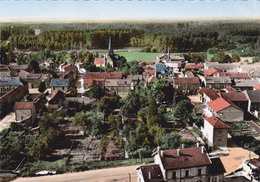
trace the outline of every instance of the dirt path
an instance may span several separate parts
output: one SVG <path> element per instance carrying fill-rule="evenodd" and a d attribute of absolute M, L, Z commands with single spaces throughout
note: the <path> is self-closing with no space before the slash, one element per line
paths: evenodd
<path fill-rule="evenodd" d="M 25 178 L 18 178 L 12 182 L 65 182 L 129 182 L 131 179 L 131 182 L 137 182 L 137 173 L 135 169 L 137 167 L 141 165 L 134 165 L 132 166 L 128 166 L 113 168 L 104 169 L 88 171 L 75 173 L 69 173 L 50 176 L 35 177 Z"/>
<path fill-rule="evenodd" d="M 13 122 L 15 118 L 15 116 L 14 112 L 12 112 L 10 113 L 3 118 L 0 122 L 0 131 L 5 128 L 8 128 L 10 126 L 11 122 Z"/>

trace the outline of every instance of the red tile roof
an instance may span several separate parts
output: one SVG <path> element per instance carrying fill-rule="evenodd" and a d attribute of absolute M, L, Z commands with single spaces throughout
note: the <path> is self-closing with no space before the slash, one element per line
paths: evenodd
<path fill-rule="evenodd" d="M 66 65 L 63 67 L 64 69 L 69 67 L 73 67 L 76 68 L 78 67 L 73 64 L 69 64 L 67 65 Z"/>
<path fill-rule="evenodd" d="M 211 162 L 206 152 L 204 151 L 202 154 L 202 149 L 199 147 L 195 147 L 193 148 L 187 148 L 179 149 L 179 156 L 177 156 L 177 149 L 167 150 L 163 151 L 163 156 L 160 151 L 159 153 L 160 157 L 161 158 L 164 169 L 175 169 L 188 168 L 192 167 L 209 165 L 212 163 Z"/>
<path fill-rule="evenodd" d="M 204 94 L 208 96 L 212 101 L 220 97 L 216 92 L 210 89 L 206 89 L 204 92 Z"/>
<path fill-rule="evenodd" d="M 10 99 L 17 94 L 26 89 L 27 88 L 23 86 L 19 86 L 14 89 L 10 91 L 4 95 L 0 97 L 0 102 L 5 102 L 9 99 Z"/>
<path fill-rule="evenodd" d="M 214 100 L 208 103 L 207 105 L 211 108 L 216 112 L 218 112 L 230 106 L 232 106 L 240 110 L 243 110 L 241 109 L 237 106 L 231 102 L 229 102 L 223 98 L 221 97 L 219 98 Z"/>
<path fill-rule="evenodd" d="M 93 81 L 100 82 L 105 82 L 106 79 L 104 78 L 102 79 L 84 79 L 84 84 L 90 86 L 92 86 Z"/>
<path fill-rule="evenodd" d="M 14 110 L 22 110 L 29 109 L 33 109 L 34 105 L 34 102 L 16 102 L 14 108 Z"/>
<path fill-rule="evenodd" d="M 212 116 L 204 119 L 209 122 L 214 128 L 220 128 L 224 129 L 225 128 L 229 128 L 229 126 L 227 125 L 221 120 L 215 116 Z"/>
<path fill-rule="evenodd" d="M 209 69 L 204 71 L 204 75 L 206 76 L 210 76 L 214 74 L 214 73 L 221 72 L 221 70 L 215 68 L 211 68 Z"/>
<path fill-rule="evenodd" d="M 140 166 L 140 167 L 136 169 L 140 169 L 141 171 L 145 182 L 164 182 L 164 179 L 159 165 L 157 164 L 152 165 Z"/>
<path fill-rule="evenodd" d="M 206 89 L 204 88 L 202 88 L 197 92 L 202 95 Z"/>
<path fill-rule="evenodd" d="M 95 64 L 104 64 L 104 58 L 95 58 L 94 63 Z"/>
<path fill-rule="evenodd" d="M 73 71 L 70 71 L 66 72 L 62 77 L 61 75 L 60 79 L 67 79 L 73 75 L 75 73 Z"/>
<path fill-rule="evenodd" d="M 204 65 L 202 64 L 186 64 L 185 67 L 185 69 L 191 69 L 189 70 L 195 69 L 204 68 Z"/>
<path fill-rule="evenodd" d="M 222 97 L 227 100 L 234 101 L 246 101 L 244 102 L 248 101 L 248 100 L 245 95 L 244 93 L 240 92 L 232 92 L 228 93 L 222 93 Z"/>
<path fill-rule="evenodd" d="M 176 77 L 175 79 L 174 77 L 174 82 L 178 84 L 186 83 L 190 84 L 194 83 L 198 83 L 199 85 L 200 81 L 199 83 L 199 78 L 195 77 L 197 78 L 188 78 L 184 77 L 186 78 L 182 77 Z"/>
<path fill-rule="evenodd" d="M 156 70 L 154 69 L 152 70 L 146 70 L 143 72 L 143 76 L 150 75 L 155 75 Z"/>
<path fill-rule="evenodd" d="M 260 90 L 260 84 L 257 84 L 253 86 L 255 90 Z"/>
<path fill-rule="evenodd" d="M 50 100 L 49 99 L 50 104 L 52 102 L 56 102 L 54 101 L 58 102 L 62 99 L 65 98 L 65 93 L 62 91 L 58 89 L 52 96 Z"/>
<path fill-rule="evenodd" d="M 123 74 L 122 72 L 89 72 L 85 73 L 82 77 L 84 79 L 94 79 L 107 78 L 111 79 L 122 78 Z"/>
<path fill-rule="evenodd" d="M 35 70 L 33 68 L 29 67 L 24 70 L 25 71 L 29 73 L 33 72 Z"/>
<path fill-rule="evenodd" d="M 230 86 L 224 89 L 227 91 L 230 92 L 239 92 L 237 90 Z"/>

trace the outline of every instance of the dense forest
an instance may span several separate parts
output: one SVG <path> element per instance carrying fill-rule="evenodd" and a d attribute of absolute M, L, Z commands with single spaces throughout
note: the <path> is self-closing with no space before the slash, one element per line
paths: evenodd
<path fill-rule="evenodd" d="M 86 48 L 107 48 L 109 36 L 111 36 L 114 48 L 133 47 L 144 47 L 143 51 L 152 52 L 158 52 L 164 50 L 168 45 L 171 52 L 200 52 L 205 51 L 209 48 L 215 47 L 219 49 L 232 50 L 231 52 L 242 56 L 255 56 L 259 55 L 260 41 L 260 26 L 259 22 L 223 23 L 202 23 L 195 22 L 191 23 L 88 23 L 52 24 L 16 25 L 6 24 L 1 26 L 1 41 L 9 40 L 12 47 L 16 47 L 20 49 L 33 49 L 38 50 L 46 48 L 54 50 L 88 47 Z M 41 29 L 40 35 L 34 35 L 34 29 Z"/>

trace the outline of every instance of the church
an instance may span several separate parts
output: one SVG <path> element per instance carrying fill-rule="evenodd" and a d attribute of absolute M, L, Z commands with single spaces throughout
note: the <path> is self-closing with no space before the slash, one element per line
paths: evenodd
<path fill-rule="evenodd" d="M 105 57 L 106 63 L 110 65 L 111 67 L 118 68 L 122 68 L 123 66 L 123 62 L 120 56 L 121 55 L 114 54 L 111 41 L 111 36 L 109 39 L 109 44 L 108 51 Z"/>

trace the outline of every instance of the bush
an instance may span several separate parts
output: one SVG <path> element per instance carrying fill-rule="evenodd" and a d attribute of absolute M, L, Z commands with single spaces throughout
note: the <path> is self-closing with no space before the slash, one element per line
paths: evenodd
<path fill-rule="evenodd" d="M 146 46 L 142 48 L 141 51 L 142 52 L 151 52 L 151 47 Z"/>

